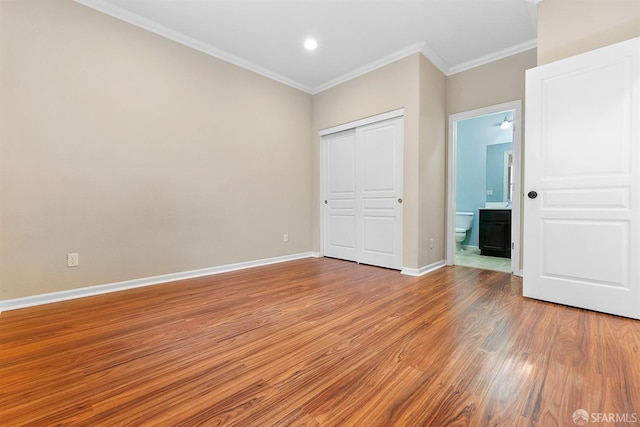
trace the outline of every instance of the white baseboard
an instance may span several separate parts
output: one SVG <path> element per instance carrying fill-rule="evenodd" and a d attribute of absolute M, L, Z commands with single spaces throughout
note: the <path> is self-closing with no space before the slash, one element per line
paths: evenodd
<path fill-rule="evenodd" d="M 161 275 L 107 284 L 98 285 L 63 291 L 30 296 L 5 300 L 0 300 L 0 312 L 73 299 L 97 295 L 124 290 L 181 280 L 217 274 L 261 266 L 285 262 L 304 258 L 319 257 L 319 252 L 308 252 L 238 263 L 182 272 Z"/>
<path fill-rule="evenodd" d="M 426 266 L 416 269 L 406 267 L 402 267 L 401 274 L 405 275 L 414 276 L 422 276 L 445 266 L 445 260 L 441 260 Z"/>

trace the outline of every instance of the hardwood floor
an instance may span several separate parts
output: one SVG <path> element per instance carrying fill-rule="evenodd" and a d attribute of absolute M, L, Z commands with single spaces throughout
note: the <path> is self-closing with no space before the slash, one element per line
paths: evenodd
<path fill-rule="evenodd" d="M 330 259 L 307 259 L 298 261 L 2 313 L 0 317 L 0 424 L 12 426 L 84 425 L 91 426 L 159 425 L 336 426 L 573 426 L 573 412 L 582 407 L 591 415 L 615 413 L 618 421 L 593 425 L 637 425 L 632 417 L 640 415 L 640 322 L 522 298 L 520 279 L 504 273 L 461 267 L 447 267 L 420 278 L 404 276 L 394 271 Z"/>

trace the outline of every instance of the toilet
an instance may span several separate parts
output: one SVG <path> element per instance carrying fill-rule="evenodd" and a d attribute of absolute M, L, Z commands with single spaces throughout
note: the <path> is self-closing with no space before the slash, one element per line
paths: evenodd
<path fill-rule="evenodd" d="M 474 212 L 456 212 L 455 229 L 456 253 L 457 253 L 463 250 L 461 246 L 467 235 L 467 232 L 472 228 Z"/>

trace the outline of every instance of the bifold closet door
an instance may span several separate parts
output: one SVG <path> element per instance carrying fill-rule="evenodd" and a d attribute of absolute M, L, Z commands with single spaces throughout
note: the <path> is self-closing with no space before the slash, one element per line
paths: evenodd
<path fill-rule="evenodd" d="M 402 206 L 403 144 L 403 118 L 397 118 L 367 125 L 323 138 L 325 158 L 324 166 L 325 188 L 324 223 L 324 255 L 388 268 L 402 269 Z"/>

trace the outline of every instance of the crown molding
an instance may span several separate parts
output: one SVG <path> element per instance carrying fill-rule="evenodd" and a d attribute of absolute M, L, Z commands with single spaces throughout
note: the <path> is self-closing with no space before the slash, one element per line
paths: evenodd
<path fill-rule="evenodd" d="M 311 87 L 286 77 L 203 42 L 187 36 L 179 32 L 116 6 L 104 0 L 72 0 L 75 2 L 156 34 L 224 61 L 256 73 L 270 79 L 313 95 L 363 75 L 411 55 L 419 52 L 446 76 L 471 69 L 484 64 L 535 48 L 538 40 L 534 39 L 506 49 L 486 55 L 476 59 L 450 67 L 433 49 L 424 42 L 417 42 L 409 46 L 317 86 Z M 541 0 L 526 0 L 536 4 Z"/>
<path fill-rule="evenodd" d="M 450 67 L 431 47 L 424 42 L 423 48 L 421 49 L 421 53 L 437 68 L 446 76 L 450 74 Z"/>
<path fill-rule="evenodd" d="M 312 93 L 312 88 L 274 72 L 205 43 L 187 36 L 174 30 L 109 3 L 103 0 L 74 0 L 75 2 L 154 33 L 199 51 L 276 81 L 307 93 Z"/>
<path fill-rule="evenodd" d="M 313 88 L 310 93 L 314 95 L 328 89 L 368 73 L 374 70 L 416 53 L 421 52 L 425 43 L 423 42 L 418 42 L 409 46 L 354 70 Z"/>
<path fill-rule="evenodd" d="M 421 42 L 416 43 L 357 69 L 315 87 L 310 87 L 231 54 L 208 44 L 192 38 L 174 30 L 114 5 L 104 0 L 74 0 L 75 2 L 156 34 L 199 51 L 284 84 L 313 95 L 329 88 L 365 74 L 376 69 L 423 50 L 425 43 Z M 429 48 L 429 55 L 425 55 L 433 62 L 438 61 L 443 64 L 442 60 Z"/>
<path fill-rule="evenodd" d="M 450 68 L 447 76 L 451 75 L 477 67 L 495 61 L 520 53 L 533 49 L 537 47 L 537 39 L 533 39 L 514 46 L 498 51 L 489 54 L 464 63 L 459 64 Z"/>

